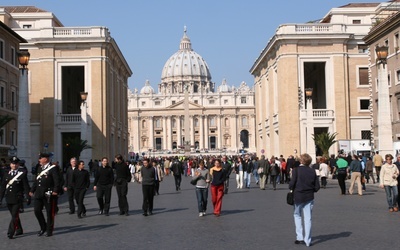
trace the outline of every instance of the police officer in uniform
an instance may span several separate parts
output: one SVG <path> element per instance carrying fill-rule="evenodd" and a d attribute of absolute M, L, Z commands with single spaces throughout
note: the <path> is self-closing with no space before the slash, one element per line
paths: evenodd
<path fill-rule="evenodd" d="M 27 198 L 30 189 L 28 180 L 26 172 L 22 171 L 18 169 L 20 160 L 16 157 L 13 157 L 9 160 L 11 161 L 10 165 L 11 169 L 9 172 L 4 174 L 1 184 L 0 189 L 0 205 L 4 195 L 6 198 L 7 205 L 11 215 L 11 220 L 9 226 L 7 235 L 9 239 L 13 239 L 15 235 L 22 235 L 23 231 L 21 223 L 19 216 L 20 210 L 19 212 L 20 205 L 24 197 L 25 193 Z M 30 198 L 27 199 L 27 204 L 30 204 Z"/>
<path fill-rule="evenodd" d="M 34 212 L 40 226 L 40 231 L 36 234 L 39 236 L 45 235 L 47 237 L 53 236 L 54 223 L 54 219 L 56 211 L 56 198 L 58 194 L 60 186 L 59 171 L 56 165 L 51 165 L 49 160 L 50 155 L 46 153 L 41 153 L 39 156 L 39 160 L 40 166 L 37 171 L 37 176 L 34 182 L 29 195 L 34 198 Z M 47 223 L 42 211 L 45 206 L 47 217 Z"/>

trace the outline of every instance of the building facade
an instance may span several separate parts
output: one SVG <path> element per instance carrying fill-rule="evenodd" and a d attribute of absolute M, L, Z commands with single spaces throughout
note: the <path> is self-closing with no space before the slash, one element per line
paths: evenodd
<path fill-rule="evenodd" d="M 18 111 L 19 109 L 18 104 L 19 82 L 19 65 L 17 55 L 21 43 L 25 43 L 27 41 L 24 39 L 11 29 L 0 20 L 0 116 L 3 120 L 6 116 L 13 119 L 0 128 L 0 158 L 8 159 L 8 157 L 14 154 L 17 145 L 18 117 Z"/>
<path fill-rule="evenodd" d="M 370 56 L 370 77 L 371 95 L 370 106 L 372 117 L 372 139 L 375 150 L 379 151 L 383 155 L 389 153 L 391 154 L 400 152 L 400 58 L 400 40 L 399 36 L 400 32 L 400 0 L 392 1 L 382 4 L 376 15 L 373 19 L 374 25 L 368 34 L 364 39 L 369 46 Z M 388 54 L 385 62 L 379 62 L 375 51 L 378 46 L 384 46 L 388 48 Z M 380 73 L 385 74 L 380 77 Z"/>
<path fill-rule="evenodd" d="M 255 151 L 255 122 L 254 91 L 243 81 L 238 88 L 230 87 L 225 79 L 216 89 L 211 76 L 210 70 L 204 59 L 192 49 L 192 45 L 185 29 L 179 50 L 168 59 L 162 70 L 161 81 L 158 85 L 158 92 L 156 93 L 148 81 L 140 91 L 136 90 L 128 92 L 128 105 L 130 140 L 130 151 L 135 153 L 164 152 L 177 152 L 186 145 L 190 145 L 191 150 L 203 153 L 212 152 L 236 153 L 242 150 Z M 185 133 L 185 129 L 189 129 L 189 133 Z"/>
<path fill-rule="evenodd" d="M 308 23 L 292 24 L 283 24 L 279 26 L 275 34 L 270 40 L 257 59 L 250 70 L 251 74 L 255 76 L 257 143 L 257 151 L 264 149 L 266 154 L 273 155 L 282 154 L 286 156 L 295 153 L 318 152 L 311 136 L 324 132 L 337 133 L 336 139 L 364 139 L 369 140 L 371 133 L 369 102 L 370 91 L 368 77 L 369 62 L 368 58 L 368 48 L 362 39 L 370 30 L 372 23 L 371 19 L 375 14 L 379 4 L 373 3 L 347 4 L 330 10 L 321 20 Z M 306 89 L 313 89 L 311 100 L 307 102 L 306 95 Z M 338 148 L 336 144 L 330 149 L 330 153 L 336 153 Z"/>
<path fill-rule="evenodd" d="M 133 74 L 117 44 L 106 27 L 64 27 L 53 13 L 34 7 L 18 7 L 0 7 L 0 16 L 4 23 L 29 42 L 20 47 L 29 50 L 31 55 L 28 80 L 29 84 L 29 100 L 31 107 L 31 138 L 32 159 L 37 159 L 37 155 L 41 150 L 54 153 L 53 159 L 63 164 L 69 162 L 69 158 L 76 155 L 82 140 L 86 140 L 92 148 L 83 150 L 81 154 L 81 159 L 87 162 L 91 159 L 99 159 L 104 156 L 112 157 L 118 153 L 128 156 L 128 126 L 127 107 L 126 103 L 128 86 L 127 79 Z M 83 103 L 80 96 L 81 92 L 87 92 L 87 100 Z"/>

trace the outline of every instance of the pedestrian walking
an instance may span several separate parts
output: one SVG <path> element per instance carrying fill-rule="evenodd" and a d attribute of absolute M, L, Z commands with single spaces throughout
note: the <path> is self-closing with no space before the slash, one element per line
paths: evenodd
<path fill-rule="evenodd" d="M 46 153 L 41 153 L 39 156 L 39 160 L 40 166 L 37 172 L 37 176 L 33 184 L 29 194 L 34 200 L 34 212 L 40 227 L 40 231 L 36 234 L 39 236 L 45 235 L 46 237 L 50 237 L 53 235 L 55 215 L 56 213 L 56 201 L 55 197 L 57 197 L 59 190 L 59 182 L 60 184 L 59 175 L 59 171 L 56 167 L 56 165 L 50 165 L 50 155 Z M 44 207 L 47 215 L 47 222 L 44 216 L 42 211 Z"/>
<path fill-rule="evenodd" d="M 80 219 L 84 217 L 86 217 L 86 208 L 84 204 L 84 199 L 86 192 L 90 185 L 90 173 L 83 167 L 85 166 L 84 161 L 79 161 L 77 171 L 74 171 L 73 178 L 72 182 L 75 189 L 75 199 L 78 206 L 77 213 L 78 218 Z"/>
<path fill-rule="evenodd" d="M 77 159 L 74 157 L 70 159 L 70 165 L 67 169 L 66 174 L 64 189 L 65 193 L 66 191 L 68 196 L 69 210 L 69 214 L 74 214 L 75 212 L 75 190 L 73 186 L 73 182 L 72 181 L 74 172 L 78 169 L 77 166 Z"/>
<path fill-rule="evenodd" d="M 397 183 L 398 185 L 397 179 L 399 175 L 399 171 L 396 165 L 392 163 L 393 157 L 391 154 L 386 154 L 385 157 L 386 162 L 385 163 L 382 167 L 380 173 L 380 187 L 385 189 L 387 202 L 389 207 L 389 212 L 396 212 L 398 211 L 398 207 L 397 200 L 398 194 Z"/>
<path fill-rule="evenodd" d="M 112 168 L 108 164 L 108 157 L 103 157 L 101 161 L 102 166 L 98 168 L 95 178 L 94 182 L 94 186 L 93 188 L 96 193 L 96 197 L 98 202 L 99 208 L 98 214 L 100 215 L 105 214 L 105 216 L 109 216 L 110 205 L 112 189 L 112 186 L 114 182 L 114 174 Z"/>
<path fill-rule="evenodd" d="M 224 193 L 224 182 L 226 178 L 226 173 L 224 169 L 222 168 L 221 163 L 219 159 L 214 160 L 214 165 L 210 170 L 210 175 L 212 179 L 211 184 L 211 191 L 212 201 L 214 208 L 214 215 L 218 217 L 220 216 L 221 212 L 222 204 L 222 200 Z"/>
<path fill-rule="evenodd" d="M 312 160 L 311 156 L 307 154 L 301 154 L 300 157 L 300 166 L 294 169 L 292 174 L 292 178 L 289 184 L 289 189 L 293 191 L 294 195 L 294 217 L 296 236 L 295 244 L 304 244 L 311 247 L 312 241 L 311 235 L 312 221 L 312 211 L 314 203 L 314 193 L 320 189 L 320 186 L 318 178 L 314 169 L 310 168 Z"/>
<path fill-rule="evenodd" d="M 149 163 L 149 159 L 144 159 L 143 162 L 143 166 L 141 170 L 140 177 L 140 182 L 142 185 L 143 202 L 142 205 L 143 215 L 145 216 L 152 215 L 153 213 L 153 209 L 154 193 L 155 189 L 154 188 L 156 177 L 156 169 Z"/>
<path fill-rule="evenodd" d="M 131 174 L 128 166 L 123 159 L 123 158 L 121 154 L 117 154 L 115 157 L 115 162 L 114 166 L 116 175 L 115 182 L 118 198 L 118 204 L 120 212 L 119 215 L 124 215 L 129 216 L 129 206 L 127 198 L 128 188 L 128 184 L 131 180 Z"/>
<path fill-rule="evenodd" d="M 7 236 L 10 239 L 23 234 L 23 230 L 19 214 L 20 214 L 20 204 L 23 202 L 24 196 L 29 197 L 29 191 L 30 189 L 27 177 L 27 172 L 18 170 L 20 160 L 16 157 L 12 157 L 10 160 L 10 170 L 8 173 L 4 173 L 3 176 L 0 187 L 0 205 L 4 196 L 6 199 L 7 207 L 11 215 L 11 220 L 8 227 Z M 29 206 L 30 202 L 30 198 L 27 198 L 26 202 Z"/>
<path fill-rule="evenodd" d="M 210 181 L 210 176 L 209 171 L 205 168 L 204 163 L 204 161 L 200 161 L 198 165 L 199 166 L 195 171 L 194 175 L 191 179 L 196 180 L 196 193 L 198 208 L 199 216 L 201 217 L 206 215 L 207 206 L 208 198 L 208 188 Z"/>

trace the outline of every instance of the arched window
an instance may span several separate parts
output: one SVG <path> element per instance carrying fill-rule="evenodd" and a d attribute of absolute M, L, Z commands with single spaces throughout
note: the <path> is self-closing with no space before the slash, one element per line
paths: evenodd
<path fill-rule="evenodd" d="M 225 126 L 225 127 L 229 127 L 229 118 L 225 118 L 224 122 Z"/>
<path fill-rule="evenodd" d="M 200 119 L 196 118 L 194 120 L 194 125 L 195 127 L 199 127 L 199 120 Z"/>
<path fill-rule="evenodd" d="M 142 127 L 144 130 L 147 126 L 146 120 L 142 120 Z"/>
<path fill-rule="evenodd" d="M 246 116 L 242 116 L 242 120 L 241 118 L 242 122 L 242 126 L 247 126 L 248 125 L 247 118 Z"/>
<path fill-rule="evenodd" d="M 172 127 L 175 128 L 176 128 L 177 124 L 176 125 L 176 121 L 175 117 L 172 121 Z"/>

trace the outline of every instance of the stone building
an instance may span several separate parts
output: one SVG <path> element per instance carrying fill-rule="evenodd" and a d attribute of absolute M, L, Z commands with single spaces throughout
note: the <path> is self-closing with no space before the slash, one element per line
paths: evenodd
<path fill-rule="evenodd" d="M 17 145 L 18 117 L 18 111 L 19 109 L 18 104 L 19 82 L 19 65 L 17 57 L 17 54 L 20 49 L 20 43 L 24 43 L 27 41 L 2 22 L 4 21 L 0 19 L 0 116 L 6 116 L 14 118 L 0 129 L 0 158 L 8 159 L 11 155 Z"/>
<path fill-rule="evenodd" d="M 11 7 L 0 7 L 0 18 L 11 28 L 29 42 L 20 47 L 29 50 L 31 57 L 29 65 L 29 100 L 31 107 L 31 138 L 32 159 L 37 159 L 37 155 L 41 150 L 55 153 L 53 159 L 65 163 L 69 162 L 69 157 L 75 156 L 76 144 L 85 139 L 93 148 L 82 151 L 81 159 L 87 162 L 91 159 L 99 159 L 104 156 L 112 157 L 118 153 L 128 156 L 128 121 L 126 104 L 128 87 L 127 79 L 131 76 L 132 72 L 117 44 L 106 27 L 65 27 L 57 17 L 51 12 L 30 6 Z M 83 103 L 80 96 L 80 92 L 87 92 L 87 100 Z"/>
<path fill-rule="evenodd" d="M 363 38 L 370 30 L 372 23 L 372 19 L 380 5 L 376 3 L 354 3 L 331 9 L 321 20 L 306 23 L 280 25 L 249 71 L 255 76 L 257 143 L 257 151 L 264 149 L 268 155 L 282 154 L 286 156 L 294 153 L 317 152 L 312 136 L 323 132 L 338 133 L 336 139 L 345 139 L 349 140 L 360 139 L 370 140 L 371 129 L 369 103 L 370 95 L 368 76 L 369 63 L 368 46 L 364 43 Z M 306 100 L 306 89 L 313 89 L 310 101 Z M 330 149 L 330 153 L 336 153 L 338 148 L 336 144 Z"/>
<path fill-rule="evenodd" d="M 369 45 L 370 57 L 370 70 L 371 104 L 370 106 L 372 118 L 372 140 L 375 150 L 380 151 L 380 154 L 396 154 L 400 152 L 400 58 L 400 40 L 399 36 L 400 32 L 400 0 L 383 3 L 373 18 L 374 24 L 367 36 L 364 37 L 364 41 Z M 384 46 L 388 48 L 387 58 L 385 62 L 379 63 L 375 49 L 378 47 Z"/>
<path fill-rule="evenodd" d="M 162 70 L 161 81 L 158 85 L 158 93 L 153 89 L 148 81 L 141 90 L 129 91 L 128 98 L 129 127 L 130 135 L 130 151 L 142 153 L 157 152 L 173 152 L 178 151 L 186 145 L 190 146 L 191 150 L 203 153 L 219 152 L 236 153 L 242 149 L 255 152 L 255 121 L 254 90 L 243 81 L 238 88 L 229 86 L 225 78 L 220 85 L 216 88 L 211 76 L 210 70 L 205 60 L 192 49 L 192 45 L 185 28 L 184 34 L 181 40 L 179 50 L 168 59 Z M 185 106 L 189 118 L 185 121 Z M 187 102 L 185 102 L 185 91 L 187 91 Z M 189 129 L 189 133 L 185 133 L 185 126 Z"/>

